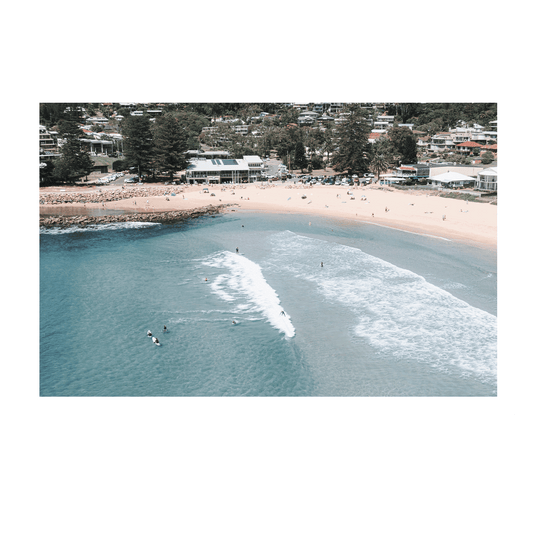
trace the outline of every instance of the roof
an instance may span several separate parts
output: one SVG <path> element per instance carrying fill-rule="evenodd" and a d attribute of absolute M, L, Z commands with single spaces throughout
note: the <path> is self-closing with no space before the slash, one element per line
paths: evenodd
<path fill-rule="evenodd" d="M 474 148 L 483 147 L 483 145 L 481 145 L 475 142 L 471 141 L 467 141 L 456 145 L 459 147 L 469 147 Z"/>
<path fill-rule="evenodd" d="M 207 171 L 240 170 L 248 170 L 248 162 L 241 159 L 207 159 L 203 160 L 192 160 L 190 164 L 186 169 L 190 171 Z"/>
<path fill-rule="evenodd" d="M 254 155 L 245 155 L 242 159 L 248 163 L 262 163 L 262 159 L 258 156 Z"/>
<path fill-rule="evenodd" d="M 458 181 L 475 181 L 475 179 L 459 173 L 451 171 L 432 177 L 431 180 L 436 181 L 447 183 Z"/>
<path fill-rule="evenodd" d="M 495 145 L 484 145 L 483 147 L 484 149 L 497 150 L 497 144 L 493 144 Z"/>
<path fill-rule="evenodd" d="M 370 133 L 369 138 L 370 139 L 374 139 L 378 138 L 382 135 L 386 135 L 385 134 L 384 130 L 383 132 L 374 132 Z"/>
<path fill-rule="evenodd" d="M 498 172 L 497 171 L 497 167 L 490 167 L 486 169 L 483 169 L 485 170 L 479 172 L 478 175 L 483 175 L 485 176 L 490 175 L 497 176 Z"/>

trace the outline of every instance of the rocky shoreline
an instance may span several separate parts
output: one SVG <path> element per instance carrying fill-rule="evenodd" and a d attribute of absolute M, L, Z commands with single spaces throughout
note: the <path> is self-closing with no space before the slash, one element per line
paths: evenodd
<path fill-rule="evenodd" d="M 74 226 L 84 227 L 89 225 L 117 223 L 124 222 L 142 222 L 165 223 L 171 223 L 209 215 L 213 216 L 237 204 L 231 204 L 211 205 L 204 207 L 186 210 L 179 210 L 144 213 L 132 213 L 116 215 L 94 216 L 86 216 L 82 215 L 74 216 L 40 216 L 40 227 L 48 228 L 53 227 L 64 228 Z"/>

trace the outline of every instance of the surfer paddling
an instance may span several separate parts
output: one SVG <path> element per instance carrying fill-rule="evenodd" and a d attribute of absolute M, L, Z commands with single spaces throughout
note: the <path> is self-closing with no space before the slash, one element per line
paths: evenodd
<path fill-rule="evenodd" d="M 147 335 L 148 337 L 152 337 L 152 332 L 149 330 L 148 329 Z"/>

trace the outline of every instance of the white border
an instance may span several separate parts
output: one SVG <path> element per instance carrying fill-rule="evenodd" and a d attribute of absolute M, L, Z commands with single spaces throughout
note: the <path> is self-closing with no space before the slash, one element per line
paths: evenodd
<path fill-rule="evenodd" d="M 24 317 L 19 329 L 19 414 L 23 416 L 66 415 L 145 415 L 156 416 L 179 415 L 268 415 L 273 416 L 314 415 L 334 416 L 369 415 L 452 415 L 516 416 L 516 186 L 516 88 L 513 84 L 490 85 L 401 85 L 83 85 L 62 85 L 26 84 L 19 87 L 19 127 L 18 131 L 20 196 L 18 225 L 19 237 L 19 317 Z M 39 393 L 39 245 L 38 128 L 39 102 L 307 102 L 497 102 L 498 108 L 498 397 L 491 398 L 210 398 L 40 398 Z"/>

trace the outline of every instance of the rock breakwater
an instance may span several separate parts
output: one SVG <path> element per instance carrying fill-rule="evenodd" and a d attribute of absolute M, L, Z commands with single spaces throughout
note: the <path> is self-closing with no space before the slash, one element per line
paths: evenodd
<path fill-rule="evenodd" d="M 76 203 L 98 203 L 109 202 L 132 198 L 147 197 L 168 196 L 173 193 L 176 194 L 184 193 L 185 189 L 181 186 L 163 186 L 157 187 L 135 186 L 121 188 L 117 188 L 108 190 L 100 189 L 95 191 L 79 192 L 48 192 L 40 192 L 40 205 L 52 205 Z"/>
<path fill-rule="evenodd" d="M 219 205 L 209 205 L 204 207 L 186 210 L 180 210 L 145 213 L 132 213 L 116 215 L 94 216 L 48 216 L 40 218 L 40 226 L 48 228 L 53 227 L 58 227 L 62 228 L 74 226 L 83 227 L 98 224 L 106 224 L 124 222 L 143 222 L 166 223 L 172 223 L 198 217 L 218 214 L 225 209 L 237 204 L 223 204 Z"/>

